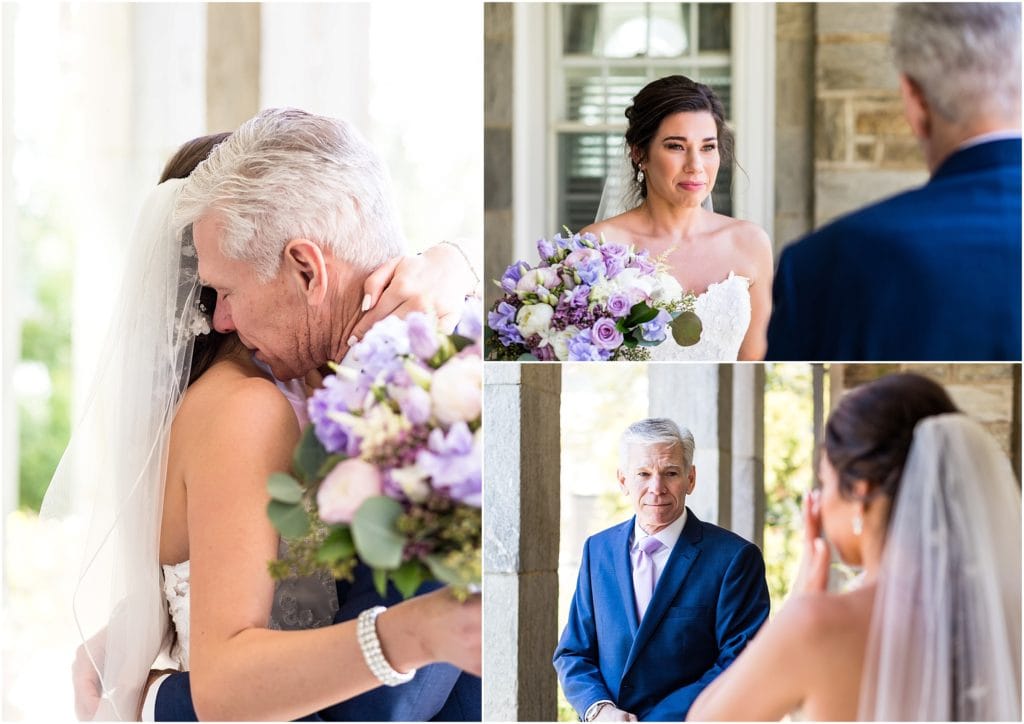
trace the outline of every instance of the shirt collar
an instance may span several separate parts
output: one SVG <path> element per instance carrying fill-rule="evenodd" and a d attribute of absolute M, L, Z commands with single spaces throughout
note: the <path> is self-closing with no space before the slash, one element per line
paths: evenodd
<path fill-rule="evenodd" d="M 685 506 L 683 512 L 677 519 L 660 531 L 655 533 L 653 537 L 657 538 L 667 549 L 671 550 L 679 539 L 687 519 L 687 511 Z M 640 541 L 649 536 L 640 526 L 638 517 L 634 521 L 633 541 L 632 539 L 631 550 L 637 550 Z"/>
<path fill-rule="evenodd" d="M 960 151 L 975 146 L 994 141 L 1014 139 L 1019 139 L 1023 136 L 1019 129 L 1005 129 L 982 134 L 969 138 L 957 146 L 956 151 Z"/>

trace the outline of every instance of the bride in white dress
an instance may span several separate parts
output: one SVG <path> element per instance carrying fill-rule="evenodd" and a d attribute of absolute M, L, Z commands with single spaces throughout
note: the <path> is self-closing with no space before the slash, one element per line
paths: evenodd
<path fill-rule="evenodd" d="M 276 593 L 266 565 L 278 555 L 278 537 L 267 515 L 266 481 L 272 472 L 289 469 L 300 426 L 292 403 L 234 334 L 221 334 L 209 328 L 216 295 L 199 283 L 194 245 L 174 234 L 172 216 L 184 179 L 222 136 L 192 140 L 169 164 L 183 166 L 149 194 L 136 227 L 121 298 L 89 401 L 47 493 L 42 514 L 63 517 L 85 512 L 91 526 L 81 548 L 85 560 L 75 592 L 73 614 L 83 639 L 75 681 L 78 718 L 113 720 L 138 719 L 158 655 L 191 674 L 191 694 L 196 713 L 203 719 L 292 720 L 361 694 L 428 663 L 447 661 L 467 671 L 479 671 L 479 598 L 460 604 L 444 589 L 403 601 L 370 620 L 371 636 L 355 620 L 312 628 L 332 611 L 297 610 Z M 103 481 L 88 501 L 81 490 L 95 478 Z M 463 291 L 439 285 L 461 298 Z"/>
<path fill-rule="evenodd" d="M 770 314 L 773 265 L 770 239 L 764 230 L 751 223 L 714 213 L 706 208 L 721 164 L 730 160 L 732 135 L 724 122 L 724 107 L 709 87 L 678 75 L 658 79 L 641 89 L 626 112 L 629 123 L 625 136 L 632 169 L 624 212 L 599 221 L 581 231 L 602 234 L 609 240 L 631 243 L 663 259 L 683 288 L 697 295 L 696 311 L 704 326 L 700 343 L 681 348 L 671 337 L 651 351 L 653 361 L 695 360 L 720 361 L 762 359 L 766 350 L 766 330 Z"/>

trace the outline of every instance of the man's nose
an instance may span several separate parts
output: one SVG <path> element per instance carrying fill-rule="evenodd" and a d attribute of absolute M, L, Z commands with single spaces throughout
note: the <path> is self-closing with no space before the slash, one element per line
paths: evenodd
<path fill-rule="evenodd" d="M 648 479 L 647 486 L 648 492 L 655 494 L 659 494 L 664 491 L 663 481 L 659 474 L 654 474 Z"/>
<path fill-rule="evenodd" d="M 218 332 L 225 333 L 229 333 L 235 331 L 235 327 L 232 320 L 229 306 L 223 298 L 218 297 L 213 318 L 213 326 Z"/>

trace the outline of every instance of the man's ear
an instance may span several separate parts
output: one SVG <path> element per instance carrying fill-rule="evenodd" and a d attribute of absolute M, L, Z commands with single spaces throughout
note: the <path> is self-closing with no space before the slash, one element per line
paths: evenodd
<path fill-rule="evenodd" d="M 289 241 L 284 248 L 283 263 L 285 272 L 307 298 L 308 303 L 313 306 L 320 305 L 326 299 L 328 290 L 328 280 L 327 261 L 324 253 L 320 246 L 307 239 L 300 238 Z"/>
<path fill-rule="evenodd" d="M 621 470 L 617 470 L 616 473 L 621 492 L 625 495 L 628 495 L 628 490 L 625 483 L 625 475 Z"/>
<path fill-rule="evenodd" d="M 903 103 L 905 117 L 915 137 L 924 140 L 929 138 L 932 132 L 931 125 L 931 110 L 923 92 L 917 82 L 906 75 L 901 73 L 899 77 L 901 95 Z"/>
<path fill-rule="evenodd" d="M 695 465 L 691 464 L 688 473 L 688 489 L 686 494 L 691 495 L 695 487 L 696 471 Z"/>

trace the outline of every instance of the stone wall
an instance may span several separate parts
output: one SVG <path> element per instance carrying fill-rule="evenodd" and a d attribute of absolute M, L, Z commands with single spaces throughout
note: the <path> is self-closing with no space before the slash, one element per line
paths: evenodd
<path fill-rule="evenodd" d="M 512 210 L 513 59 L 514 8 L 512 3 L 485 3 L 484 8 L 484 216 L 485 238 L 484 289 L 485 301 L 488 306 L 499 296 L 499 290 L 489 281 L 500 278 L 506 266 L 513 257 Z"/>
<path fill-rule="evenodd" d="M 889 41 L 894 9 L 892 3 L 818 3 L 815 8 L 815 53 L 814 86 L 815 108 L 814 139 L 814 222 L 816 227 L 840 215 L 925 181 L 928 175 L 918 145 L 903 117 L 897 74 L 892 62 Z M 779 73 L 791 72 L 780 64 Z"/>
<path fill-rule="evenodd" d="M 958 407 L 985 426 L 1010 458 L 1019 481 L 1021 476 L 1021 368 L 1019 364 L 849 364 L 833 366 L 831 402 L 834 406 L 842 391 L 894 372 L 911 371 L 928 376 L 944 386 Z"/>

